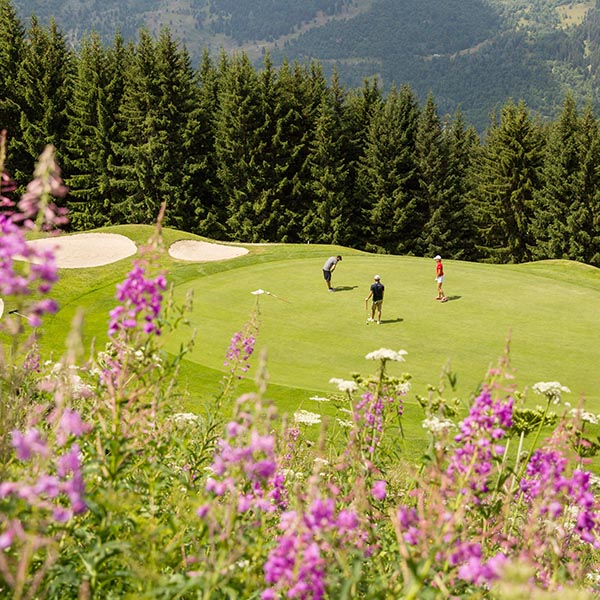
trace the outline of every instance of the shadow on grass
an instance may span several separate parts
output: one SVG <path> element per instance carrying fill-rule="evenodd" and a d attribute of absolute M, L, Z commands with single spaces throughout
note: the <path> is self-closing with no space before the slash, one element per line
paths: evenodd
<path fill-rule="evenodd" d="M 404 321 L 404 319 L 400 317 L 397 318 L 393 319 L 381 319 L 380 325 L 386 324 L 390 324 L 397 323 Z M 371 323 L 371 321 L 367 321 L 367 325 Z M 372 322 L 376 324 L 376 320 Z"/>
<path fill-rule="evenodd" d="M 352 290 L 357 288 L 358 286 L 354 285 L 356 286 L 345 286 L 335 287 L 335 292 L 351 291 Z"/>
<path fill-rule="evenodd" d="M 458 295 L 453 295 L 455 296 L 449 296 L 445 297 L 448 299 L 445 301 L 452 301 L 461 299 L 462 297 Z"/>

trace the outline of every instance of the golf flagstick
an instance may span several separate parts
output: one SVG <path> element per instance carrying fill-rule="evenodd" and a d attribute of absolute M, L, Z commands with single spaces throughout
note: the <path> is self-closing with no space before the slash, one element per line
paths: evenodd
<path fill-rule="evenodd" d="M 256 295 L 260 295 L 264 294 L 268 295 L 285 302 L 290 303 L 289 301 L 274 294 L 268 291 L 262 289 L 258 289 L 249 293 Z"/>

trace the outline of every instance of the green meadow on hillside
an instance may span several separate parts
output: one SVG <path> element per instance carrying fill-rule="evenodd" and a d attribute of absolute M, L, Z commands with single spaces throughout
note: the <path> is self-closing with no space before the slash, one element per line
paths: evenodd
<path fill-rule="evenodd" d="M 382 347 L 407 351 L 406 362 L 390 365 L 391 374 L 411 373 L 413 387 L 407 398 L 407 419 L 417 394 L 426 396 L 428 384 L 444 383 L 446 397 L 458 396 L 466 403 L 491 366 L 496 365 L 508 343 L 518 389 L 524 389 L 539 381 L 559 381 L 573 392 L 564 399 L 575 405 L 584 397 L 588 411 L 600 412 L 600 346 L 597 342 L 599 320 L 600 270 L 567 261 L 549 261 L 519 265 L 490 265 L 445 260 L 447 303 L 435 302 L 434 261 L 430 258 L 370 254 L 345 248 L 313 245 L 246 245 L 250 252 L 243 257 L 215 262 L 186 262 L 172 259 L 166 254 L 159 260 L 174 288 L 175 299 L 182 302 L 191 290 L 194 296 L 190 325 L 165 338 L 166 350 L 175 353 L 196 328 L 196 345 L 183 363 L 181 382 L 190 392 L 185 409 L 194 410 L 215 396 L 225 370 L 224 357 L 233 333 L 243 328 L 253 311 L 258 308 L 259 322 L 256 349 L 251 361 L 254 367 L 262 350 L 266 351 L 271 395 L 283 410 L 292 412 L 300 408 L 318 412 L 320 407 L 309 397 L 336 392 L 329 378 L 350 379 L 352 373 L 370 374 L 375 366 L 364 358 L 367 353 Z M 131 268 L 132 258 L 106 266 L 89 269 L 63 269 L 54 294 L 60 305 L 60 312 L 46 321 L 41 341 L 43 354 L 51 353 L 58 359 L 64 348 L 63 341 L 78 306 L 85 309 L 84 344 L 100 347 L 105 343 L 108 313 L 116 305 L 115 287 Z M 386 288 L 382 325 L 366 324 L 365 300 L 374 274 L 379 274 Z M 320 271 L 326 258 L 339 252 L 344 256 L 332 279 L 337 293 L 328 293 Z M 145 243 L 154 229 L 146 226 L 118 226 L 102 230 L 126 235 L 140 245 Z M 163 231 L 165 247 L 178 240 L 203 238 L 167 229 Z M 456 391 L 452 391 L 442 373 L 445 369 L 456 375 Z M 532 406 L 541 403 L 541 397 L 529 392 L 527 402 Z M 272 294 L 252 295 L 259 288 Z"/>

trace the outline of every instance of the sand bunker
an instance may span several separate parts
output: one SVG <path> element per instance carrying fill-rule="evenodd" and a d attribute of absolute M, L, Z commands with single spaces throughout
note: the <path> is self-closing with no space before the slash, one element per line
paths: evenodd
<path fill-rule="evenodd" d="M 86 268 L 107 265 L 134 255 L 137 251 L 137 246 L 132 240 L 125 236 L 119 234 L 105 233 L 84 233 L 33 240 L 27 243 L 41 250 L 53 250 L 58 268 Z M 186 240 L 174 242 L 167 251 L 171 257 L 179 260 L 199 262 L 225 260 L 248 254 L 248 250 L 244 248 L 200 241 Z"/>
<path fill-rule="evenodd" d="M 135 243 L 125 236 L 119 234 L 103 233 L 85 233 L 47 238 L 30 241 L 27 243 L 39 249 L 53 250 L 58 268 L 83 268 L 101 266 L 113 263 L 133 255 L 138 251 Z"/>
<path fill-rule="evenodd" d="M 186 240 L 182 240 L 174 243 L 170 246 L 168 252 L 171 257 L 180 260 L 200 262 L 221 260 L 235 258 L 247 254 L 248 250 L 245 248 L 205 242 L 201 241 Z"/>

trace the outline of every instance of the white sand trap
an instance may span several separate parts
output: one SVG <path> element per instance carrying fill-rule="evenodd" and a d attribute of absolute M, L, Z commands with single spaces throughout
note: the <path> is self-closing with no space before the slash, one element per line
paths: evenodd
<path fill-rule="evenodd" d="M 172 244 L 169 248 L 168 252 L 171 257 L 179 260 L 199 262 L 224 260 L 246 255 L 249 251 L 245 248 L 191 240 L 180 240 Z"/>
<path fill-rule="evenodd" d="M 58 268 L 86 268 L 107 265 L 136 254 L 137 250 L 136 244 L 125 236 L 119 234 L 105 233 L 85 233 L 61 236 L 32 240 L 27 243 L 38 249 L 48 249 L 53 250 Z"/>

